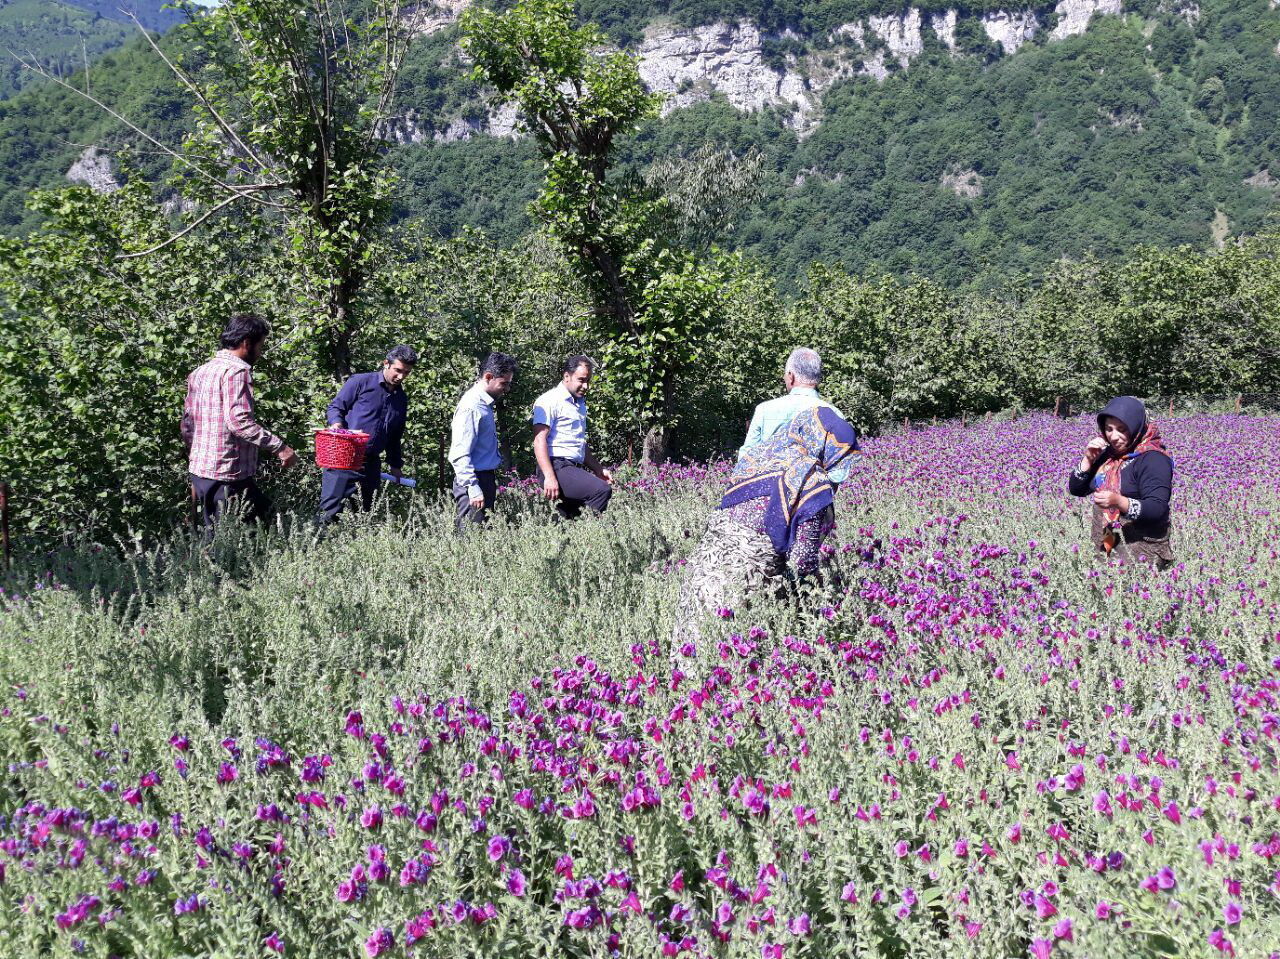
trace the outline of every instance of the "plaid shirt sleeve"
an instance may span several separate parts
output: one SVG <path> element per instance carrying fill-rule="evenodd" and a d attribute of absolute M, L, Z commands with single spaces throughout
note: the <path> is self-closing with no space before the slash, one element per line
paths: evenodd
<path fill-rule="evenodd" d="M 223 405 L 224 422 L 228 430 L 243 441 L 270 452 L 277 452 L 285 446 L 284 441 L 258 424 L 254 418 L 252 399 L 250 387 L 250 375 L 248 370 L 236 370 L 229 373 L 224 380 Z"/>
<path fill-rule="evenodd" d="M 184 405 L 180 425 L 180 433 L 184 444 L 190 452 L 195 438 L 195 407 L 193 395 L 193 377 L 189 376 L 187 382 L 187 391 L 184 401 Z"/>

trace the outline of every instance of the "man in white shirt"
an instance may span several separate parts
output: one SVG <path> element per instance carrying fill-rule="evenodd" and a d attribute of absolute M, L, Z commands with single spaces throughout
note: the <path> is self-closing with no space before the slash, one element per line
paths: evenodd
<path fill-rule="evenodd" d="M 496 472 L 502 462 L 494 404 L 510 391 L 517 368 L 516 359 L 506 354 L 491 351 L 480 365 L 479 378 L 460 400 L 451 424 L 451 442 L 448 457 L 455 471 L 455 479 L 452 490 L 457 508 L 456 528 L 461 532 L 466 523 L 484 523 L 496 497 Z"/>
<path fill-rule="evenodd" d="M 556 510 L 563 519 L 576 519 L 584 505 L 598 514 L 604 511 L 612 495 L 611 476 L 590 452 L 587 439 L 587 409 L 585 399 L 595 367 L 595 362 L 585 355 L 574 355 L 566 359 L 562 369 L 562 383 L 539 396 L 533 407 L 534 451 L 538 466 L 537 474 L 547 499 L 556 503 Z"/>
<path fill-rule="evenodd" d="M 784 368 L 784 383 L 788 391 L 788 395 L 760 403 L 755 409 L 740 455 L 748 448 L 767 441 L 777 433 L 787 429 L 798 412 L 816 405 L 831 409 L 842 419 L 846 419 L 839 410 L 819 396 L 817 389 L 822 377 L 822 366 L 819 354 L 812 349 L 801 347 L 792 351 Z M 854 458 L 850 457 L 829 474 L 832 482 L 838 484 L 846 480 Z"/>

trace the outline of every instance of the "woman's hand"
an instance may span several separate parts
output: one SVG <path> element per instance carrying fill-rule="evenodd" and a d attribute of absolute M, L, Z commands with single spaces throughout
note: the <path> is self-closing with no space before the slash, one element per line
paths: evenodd
<path fill-rule="evenodd" d="M 1099 490 L 1093 494 L 1093 502 L 1098 506 L 1105 509 L 1110 508 L 1118 509 L 1123 513 L 1128 511 L 1130 503 L 1128 498 L 1112 490 Z"/>
<path fill-rule="evenodd" d="M 1094 463 L 1101 454 L 1109 445 L 1105 439 L 1101 437 L 1094 437 L 1087 446 L 1083 457 L 1078 468 L 1081 472 L 1086 472 L 1091 469 Z"/>

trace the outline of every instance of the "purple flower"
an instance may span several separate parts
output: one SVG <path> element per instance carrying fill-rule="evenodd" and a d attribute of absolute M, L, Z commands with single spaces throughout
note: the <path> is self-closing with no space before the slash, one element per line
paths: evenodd
<path fill-rule="evenodd" d="M 359 739 L 364 739 L 363 717 L 360 711 L 352 710 L 347 714 L 345 722 L 345 733 Z"/>
<path fill-rule="evenodd" d="M 511 870 L 507 880 L 507 889 L 513 896 L 520 897 L 524 897 L 527 886 L 525 877 L 521 870 L 517 868 Z"/>
<path fill-rule="evenodd" d="M 489 839 L 487 846 L 487 854 L 489 861 L 496 862 L 502 859 L 511 848 L 511 843 L 506 837 L 500 836 L 494 836 Z"/>
<path fill-rule="evenodd" d="M 1239 904 L 1232 902 L 1228 902 L 1224 909 L 1224 916 L 1225 922 L 1229 925 L 1234 925 L 1240 922 L 1242 915 L 1242 910 Z"/>
<path fill-rule="evenodd" d="M 395 948 L 395 937 L 389 929 L 379 927 L 365 942 L 365 951 L 369 959 L 374 959 L 381 954 Z"/>
<path fill-rule="evenodd" d="M 263 944 L 266 949 L 278 953 L 283 954 L 285 950 L 285 945 L 283 937 L 276 931 L 274 931 L 264 939 Z"/>

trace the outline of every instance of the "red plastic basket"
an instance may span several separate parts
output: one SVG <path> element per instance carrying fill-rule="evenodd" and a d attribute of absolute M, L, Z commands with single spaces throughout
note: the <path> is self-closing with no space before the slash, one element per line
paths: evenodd
<path fill-rule="evenodd" d="M 315 430 L 315 457 L 316 465 L 321 468 L 359 470 L 363 468 L 369 437 L 366 433 L 341 429 L 328 428 Z"/>

